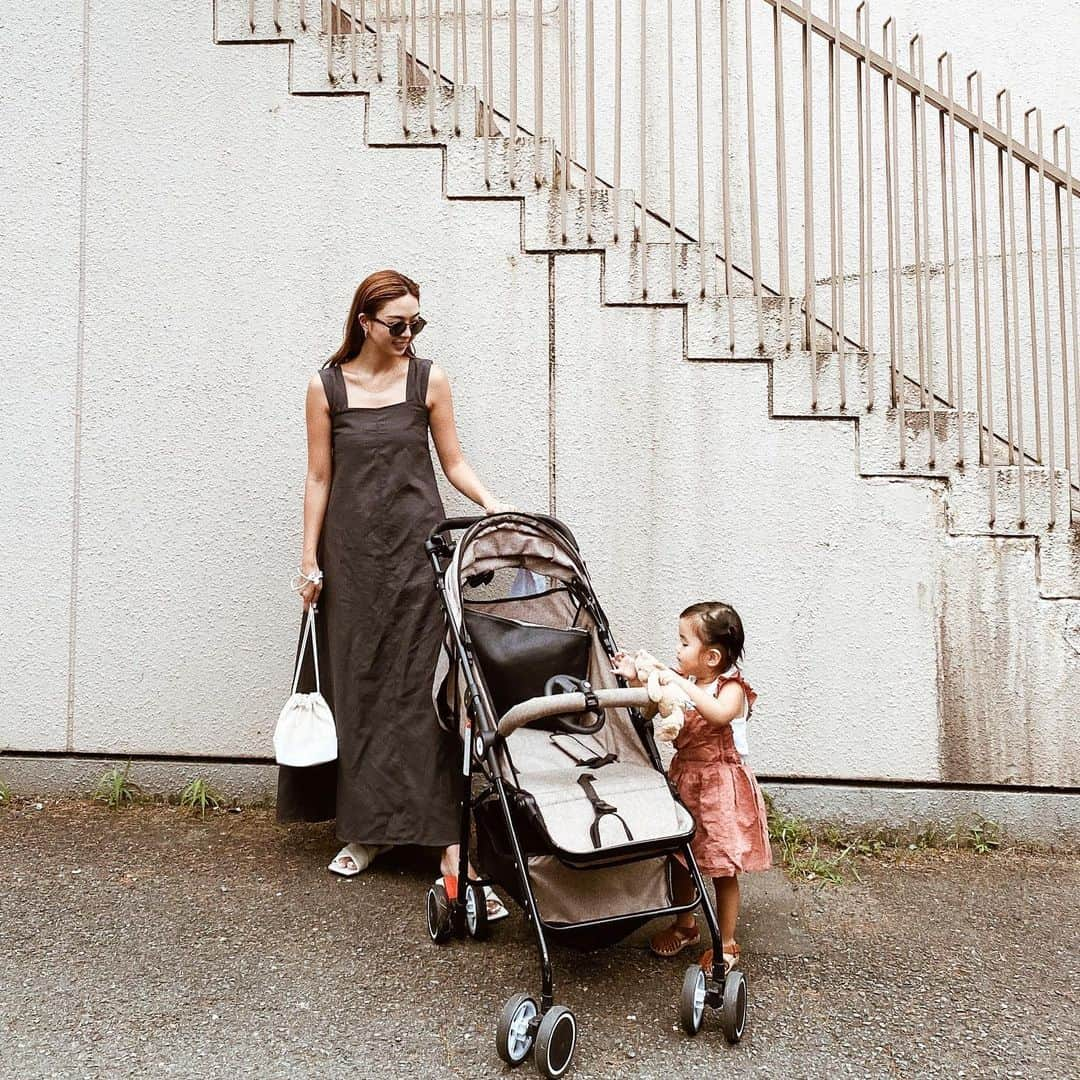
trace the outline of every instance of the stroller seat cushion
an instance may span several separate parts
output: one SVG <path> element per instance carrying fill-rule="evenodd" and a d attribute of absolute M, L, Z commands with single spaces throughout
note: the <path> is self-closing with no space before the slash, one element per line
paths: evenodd
<path fill-rule="evenodd" d="M 519 773 L 517 786 L 531 795 L 554 847 L 573 854 L 586 854 L 599 850 L 653 842 L 670 838 L 674 844 L 694 829 L 693 818 L 673 795 L 664 775 L 651 767 L 615 761 L 598 768 L 583 766 L 559 767 Z"/>

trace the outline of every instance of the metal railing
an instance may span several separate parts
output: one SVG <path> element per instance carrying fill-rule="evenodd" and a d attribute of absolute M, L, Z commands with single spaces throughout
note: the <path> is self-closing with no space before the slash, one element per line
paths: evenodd
<path fill-rule="evenodd" d="M 463 132 L 458 89 L 475 84 L 481 106 L 465 134 L 484 136 L 484 180 L 490 184 L 496 142 L 513 185 L 518 156 L 533 153 L 535 186 L 543 184 L 543 140 L 555 142 L 557 215 L 565 241 L 571 214 L 580 216 L 588 243 L 630 245 L 641 298 L 717 303 L 730 353 L 799 351 L 807 360 L 809 409 L 856 410 L 895 409 L 900 468 L 981 464 L 989 470 L 988 523 L 997 519 L 998 473 L 1005 469 L 1019 524 L 1054 525 L 1066 491 L 1075 514 L 1080 506 L 1080 369 L 1074 209 L 1080 183 L 1072 174 L 1070 131 L 1062 125 L 1046 133 L 1041 110 L 1026 108 L 1018 126 L 1009 90 L 996 92 L 990 120 L 980 72 L 965 73 L 961 96 L 948 51 L 936 56 L 928 73 L 921 34 L 907 40 L 905 67 L 896 22 L 889 17 L 874 28 L 869 0 L 843 13 L 840 0 L 827 0 L 827 12 L 784 0 L 320 0 L 329 82 L 358 81 L 357 39 L 373 35 L 378 79 L 383 77 L 384 41 L 398 52 L 403 132 L 422 121 L 436 131 L 448 100 L 455 134 Z M 312 1 L 248 0 L 252 30 L 260 19 L 310 28 Z M 594 213 L 600 191 L 635 191 L 633 233 Z M 740 296 L 756 311 L 754 342 L 737 341 L 735 307 Z M 800 300 L 800 321 L 793 328 L 790 303 L 771 304 L 774 296 Z M 923 434 L 915 461 L 908 449 L 912 424 Z M 821 399 L 826 372 L 832 397 Z M 1029 523 L 1036 483 L 1040 501 Z"/>

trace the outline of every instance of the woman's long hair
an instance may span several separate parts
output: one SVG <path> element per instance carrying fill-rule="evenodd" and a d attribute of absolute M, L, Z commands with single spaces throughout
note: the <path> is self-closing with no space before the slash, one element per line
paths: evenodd
<path fill-rule="evenodd" d="M 359 354 L 366 335 L 359 320 L 360 313 L 372 318 L 386 304 L 409 293 L 419 301 L 421 288 L 415 281 L 396 271 L 388 269 L 374 272 L 362 281 L 355 292 L 344 329 L 343 342 L 326 363 L 325 367 L 340 365 Z M 408 349 L 409 355 L 415 355 L 411 341 Z"/>

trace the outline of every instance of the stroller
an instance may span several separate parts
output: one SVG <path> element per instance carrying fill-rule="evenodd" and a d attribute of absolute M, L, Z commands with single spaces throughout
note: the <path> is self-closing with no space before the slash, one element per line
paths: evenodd
<path fill-rule="evenodd" d="M 702 907 L 712 938 L 714 960 L 710 972 L 695 964 L 686 970 L 679 1003 L 681 1025 L 690 1036 L 700 1031 L 706 1005 L 720 1010 L 723 1033 L 732 1044 L 742 1036 L 746 1018 L 746 985 L 741 971 L 725 973 L 718 922 L 690 847 L 696 824 L 667 781 L 644 710 L 650 702 L 645 688 L 629 688 L 610 670 L 615 644 L 572 533 L 556 518 L 515 512 L 476 518 L 448 519 L 432 531 L 426 546 L 446 614 L 447 636 L 432 692 L 442 724 L 462 735 L 461 860 L 457 874 L 433 885 L 425 900 L 430 939 L 440 945 L 456 934 L 483 941 L 489 934 L 484 886 L 495 883 L 522 907 L 535 933 L 541 968 L 541 994 L 516 993 L 505 1004 L 496 1023 L 498 1055 L 513 1067 L 532 1053 L 542 1076 L 560 1078 L 571 1065 L 578 1030 L 572 1011 L 554 1003 L 549 940 L 584 949 L 612 944 L 652 919 Z M 696 891 L 689 903 L 673 900 L 672 864 L 676 854 L 684 858 Z M 476 821 L 476 880 L 467 877 L 471 822 Z"/>

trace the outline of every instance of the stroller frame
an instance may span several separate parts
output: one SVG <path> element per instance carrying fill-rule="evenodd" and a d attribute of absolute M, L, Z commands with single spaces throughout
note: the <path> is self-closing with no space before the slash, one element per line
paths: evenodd
<path fill-rule="evenodd" d="M 456 888 L 436 883 L 427 894 L 427 925 L 433 942 L 440 945 L 456 935 L 484 939 L 488 934 L 485 889 L 491 878 L 469 878 L 469 842 L 477 805 L 496 794 L 509 840 L 525 913 L 533 927 L 541 974 L 540 1002 L 520 993 L 508 1000 L 498 1023 L 497 1048 L 501 1057 L 511 1065 L 519 1064 L 532 1049 L 542 1076 L 559 1077 L 568 1069 L 576 1040 L 576 1024 L 569 1009 L 555 1004 L 553 966 L 525 852 L 518 837 L 505 780 L 498 767 L 498 755 L 507 753 L 498 715 L 486 686 L 463 658 L 474 656 L 464 618 L 452 618 L 446 596 L 446 575 L 458 545 L 467 543 L 478 530 L 515 523 L 543 529 L 574 558 L 576 578 L 566 583 L 567 590 L 591 617 L 599 642 L 610 658 L 618 650 L 607 619 L 593 590 L 573 534 L 560 520 L 549 516 L 513 512 L 495 515 L 448 518 L 433 529 L 425 545 L 446 617 L 451 667 L 464 682 L 464 692 L 452 695 L 455 729 L 463 732 L 460 810 L 460 856 Z M 691 847 L 692 832 L 680 846 L 665 851 L 682 856 L 696 892 L 690 901 L 639 913 L 641 921 L 691 911 L 700 904 L 712 939 L 713 959 L 709 972 L 694 964 L 685 972 L 679 1014 L 685 1031 L 693 1036 L 700 1029 L 705 1005 L 721 1010 L 722 1026 L 729 1043 L 740 1040 L 746 1019 L 746 988 L 741 971 L 725 971 L 719 922 Z M 586 682 L 584 695 L 559 694 L 560 714 L 594 712 L 605 707 L 625 707 L 650 763 L 662 774 L 664 770 L 652 734 L 651 724 L 637 706 L 646 704 L 647 692 L 630 688 L 619 678 L 620 691 L 592 691 Z M 575 923 L 574 927 L 600 927 L 626 920 L 627 915 Z M 481 791 L 472 794 L 477 773 L 482 777 Z M 641 854 L 622 860 L 632 862 L 648 857 Z M 533 699 L 524 705 L 534 706 L 548 699 Z M 456 542 L 450 534 L 463 533 Z"/>

